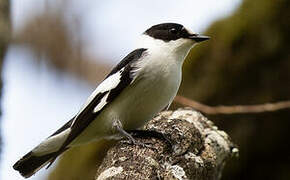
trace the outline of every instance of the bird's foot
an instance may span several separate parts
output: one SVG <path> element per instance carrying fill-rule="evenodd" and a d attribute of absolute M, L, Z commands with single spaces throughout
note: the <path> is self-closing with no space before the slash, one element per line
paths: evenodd
<path fill-rule="evenodd" d="M 118 120 L 116 120 L 113 124 L 113 126 L 121 135 L 125 137 L 129 140 L 129 144 L 131 144 L 143 147 L 149 148 L 153 148 L 153 147 L 147 144 L 137 141 L 131 134 L 124 130 L 120 121 Z"/>
<path fill-rule="evenodd" d="M 149 130 L 131 130 L 127 132 L 133 137 L 141 137 L 139 138 L 143 137 L 144 139 L 144 137 L 153 138 L 151 137 L 158 139 L 162 140 L 162 141 L 166 142 L 167 146 L 172 150 L 173 145 L 171 141 L 167 136 L 160 132 Z"/>
<path fill-rule="evenodd" d="M 131 139 L 127 138 L 129 139 L 129 144 L 130 144 L 142 147 L 142 148 L 146 148 L 155 149 L 154 147 L 148 144 L 146 144 L 142 142 L 136 140 L 135 138 Z"/>

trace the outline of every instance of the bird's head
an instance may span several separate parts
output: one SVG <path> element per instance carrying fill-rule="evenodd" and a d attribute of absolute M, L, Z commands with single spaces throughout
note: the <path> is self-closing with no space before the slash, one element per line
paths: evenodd
<path fill-rule="evenodd" d="M 175 23 L 161 23 L 163 24 L 158 24 L 151 27 L 144 32 L 140 41 L 139 42 L 139 46 L 144 48 L 155 49 L 159 51 L 162 50 L 169 52 L 173 52 L 182 55 L 186 56 L 186 55 L 193 46 L 195 44 L 209 39 L 209 37 L 207 36 L 203 36 L 192 32 L 183 26 L 183 25 Z"/>

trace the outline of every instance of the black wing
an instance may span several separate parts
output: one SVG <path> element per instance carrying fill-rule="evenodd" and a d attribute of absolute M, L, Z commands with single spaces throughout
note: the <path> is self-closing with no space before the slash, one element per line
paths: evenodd
<path fill-rule="evenodd" d="M 60 153 L 91 123 L 101 111 L 121 93 L 123 89 L 131 83 L 133 79 L 131 71 L 134 67 L 132 65 L 135 61 L 139 59 L 143 56 L 146 49 L 140 48 L 142 49 L 137 49 L 132 52 L 125 57 L 109 74 L 105 79 L 99 86 L 107 79 L 117 73 L 120 73 L 120 77 L 119 81 L 115 87 L 104 90 L 100 89 L 100 92 L 94 92 L 95 96 L 87 104 L 75 118 L 71 126 L 71 131 L 66 140 L 62 146 L 59 150 Z M 93 110 L 99 105 L 103 98 L 106 98 L 104 103 L 100 109 L 96 112 Z"/>

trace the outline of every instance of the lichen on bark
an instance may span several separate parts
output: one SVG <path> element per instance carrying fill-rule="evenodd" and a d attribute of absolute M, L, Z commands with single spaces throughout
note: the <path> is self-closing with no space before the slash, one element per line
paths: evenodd
<path fill-rule="evenodd" d="M 219 179 L 221 178 L 223 168 L 227 159 L 238 153 L 238 150 L 225 132 L 220 130 L 210 121 L 200 113 L 189 108 L 185 108 L 174 111 L 166 111 L 161 113 L 143 127 L 146 130 L 155 131 L 163 134 L 167 138 L 141 137 L 136 138 L 139 141 L 152 147 L 146 147 L 138 145 L 131 145 L 126 140 L 122 140 L 109 150 L 101 165 L 98 169 L 95 180 L 116 179 L 175 179 L 179 180 L 194 179 L 202 180 Z"/>

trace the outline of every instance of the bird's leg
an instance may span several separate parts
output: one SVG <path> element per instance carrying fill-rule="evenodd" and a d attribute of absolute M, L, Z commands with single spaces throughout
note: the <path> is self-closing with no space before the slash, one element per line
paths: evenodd
<path fill-rule="evenodd" d="M 155 149 L 155 148 L 149 145 L 145 144 L 141 142 L 139 142 L 132 136 L 139 137 L 151 137 L 163 140 L 169 145 L 170 149 L 172 149 L 172 144 L 170 140 L 163 134 L 159 132 L 155 131 L 145 130 L 132 130 L 128 131 L 128 132 L 124 130 L 122 124 L 119 120 L 115 120 L 113 123 L 113 127 L 122 135 L 127 138 L 130 142 L 130 144 L 139 145 L 143 147 L 151 148 Z"/>
<path fill-rule="evenodd" d="M 145 144 L 141 142 L 139 142 L 135 139 L 134 138 L 132 135 L 124 130 L 122 124 L 119 120 L 117 120 L 113 122 L 113 127 L 122 135 L 127 138 L 130 142 L 130 144 L 132 144 L 148 148 L 153 148 L 152 146 Z"/>
<path fill-rule="evenodd" d="M 115 120 L 113 123 L 113 127 L 122 135 L 128 139 L 130 139 L 128 140 L 132 143 L 130 144 L 138 144 L 138 143 L 133 137 L 133 136 L 124 130 L 122 124 L 119 120 Z"/>

